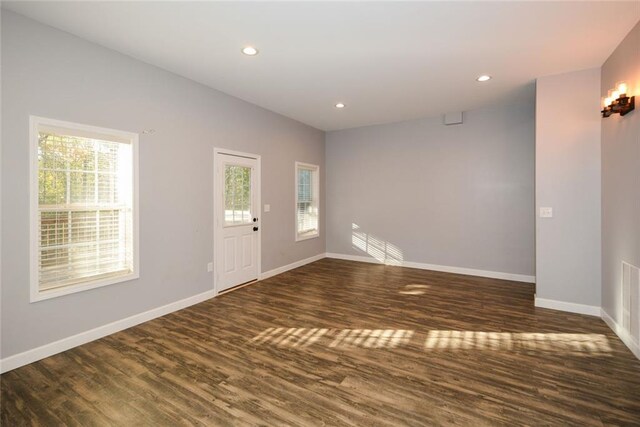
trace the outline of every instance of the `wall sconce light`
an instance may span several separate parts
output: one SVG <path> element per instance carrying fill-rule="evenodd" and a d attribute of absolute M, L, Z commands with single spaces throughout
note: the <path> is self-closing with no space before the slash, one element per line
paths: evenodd
<path fill-rule="evenodd" d="M 603 104 L 602 117 L 604 118 L 608 117 L 612 114 L 618 113 L 623 116 L 635 109 L 635 96 L 627 97 L 627 85 L 623 82 L 618 84 L 616 89 L 609 91 L 608 96 L 604 99 Z"/>

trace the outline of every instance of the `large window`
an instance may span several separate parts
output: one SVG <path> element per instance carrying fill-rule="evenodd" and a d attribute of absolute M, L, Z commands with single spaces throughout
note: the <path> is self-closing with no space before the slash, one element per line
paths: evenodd
<path fill-rule="evenodd" d="M 297 162 L 295 163 L 296 174 L 296 240 L 298 241 L 319 236 L 319 166 Z"/>
<path fill-rule="evenodd" d="M 31 302 L 132 279 L 138 277 L 137 222 L 137 134 L 97 128 L 35 117 L 31 117 L 31 179 L 32 183 L 31 208 Z"/>

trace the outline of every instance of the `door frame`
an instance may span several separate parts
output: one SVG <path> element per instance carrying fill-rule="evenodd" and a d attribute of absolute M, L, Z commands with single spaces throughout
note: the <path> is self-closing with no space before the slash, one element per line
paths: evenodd
<path fill-rule="evenodd" d="M 216 179 L 218 171 L 218 161 L 221 155 L 228 155 L 252 159 L 256 160 L 256 187 L 253 191 L 257 191 L 256 198 L 257 212 L 254 212 L 258 218 L 257 245 L 257 275 L 256 280 L 260 280 L 261 274 L 261 235 L 263 227 L 261 196 L 261 156 L 254 154 L 214 147 L 213 152 L 213 261 L 213 289 L 216 296 L 220 293 L 218 285 L 218 254 L 222 254 L 222 239 L 217 240 L 217 236 L 222 236 L 221 231 L 218 235 L 217 230 L 222 231 L 221 212 L 218 205 L 217 196 L 223 189 L 221 180 Z"/>

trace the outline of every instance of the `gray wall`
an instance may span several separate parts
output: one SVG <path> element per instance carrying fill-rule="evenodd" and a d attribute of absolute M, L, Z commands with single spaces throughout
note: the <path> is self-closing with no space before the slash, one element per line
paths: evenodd
<path fill-rule="evenodd" d="M 639 22 L 602 66 L 601 92 L 603 96 L 619 81 L 625 81 L 630 89 L 630 93 L 636 95 L 636 110 L 623 117 L 615 115 L 602 120 L 602 308 L 617 322 L 621 323 L 621 264 L 623 260 L 640 268 L 640 31 Z"/>
<path fill-rule="evenodd" d="M 338 131 L 327 132 L 327 252 L 380 258 L 392 263 L 398 260 L 527 275 L 534 275 L 534 89 L 532 85 L 503 104 L 465 112 L 463 125 L 444 126 L 440 117 Z M 363 238 L 369 240 L 371 250 L 361 250 Z"/>
<path fill-rule="evenodd" d="M 262 201 L 271 204 L 271 212 L 262 214 L 262 270 L 267 271 L 326 251 L 324 236 L 298 243 L 294 242 L 294 164 L 296 160 L 320 165 L 324 175 L 324 133 L 320 131 L 164 71 L 3 10 L 2 17 L 2 207 L 2 358 L 7 357 L 26 350 L 212 289 L 212 276 L 205 267 L 213 258 L 212 176 L 213 146 L 262 154 Z M 140 279 L 31 304 L 29 300 L 29 229 L 28 118 L 29 114 L 134 132 L 152 127 L 157 133 L 140 137 Z M 321 207 L 326 206 L 322 189 Z"/>
<path fill-rule="evenodd" d="M 565 74 L 542 77 L 537 80 L 536 119 L 536 213 L 542 207 L 553 207 L 553 218 L 541 218 L 537 214 L 536 225 L 536 297 L 545 299 L 600 307 L 600 250 L 601 246 L 600 227 L 600 101 L 599 97 L 600 69 L 590 69 Z"/>

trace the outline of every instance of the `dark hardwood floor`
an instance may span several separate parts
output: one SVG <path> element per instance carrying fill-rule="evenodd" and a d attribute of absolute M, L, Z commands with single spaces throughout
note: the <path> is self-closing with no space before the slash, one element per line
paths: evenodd
<path fill-rule="evenodd" d="M 332 425 L 386 426 L 461 425 L 640 425 L 640 363 L 599 318 L 535 308 L 533 302 L 534 285 L 420 270 L 325 259 L 4 374 L 1 378 L 1 420 L 3 426 L 36 425 L 156 425 L 288 425 L 309 426 Z"/>

